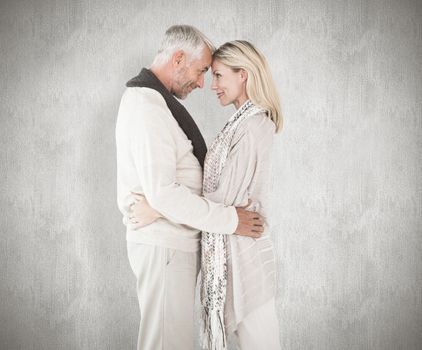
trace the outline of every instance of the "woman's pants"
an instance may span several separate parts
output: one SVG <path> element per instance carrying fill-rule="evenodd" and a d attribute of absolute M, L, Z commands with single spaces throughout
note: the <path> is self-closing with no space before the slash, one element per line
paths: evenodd
<path fill-rule="evenodd" d="M 271 298 L 270 300 L 252 312 L 238 324 L 237 329 L 234 333 L 240 350 L 280 350 L 281 348 L 279 333 L 279 323 L 277 318 L 274 298 Z"/>

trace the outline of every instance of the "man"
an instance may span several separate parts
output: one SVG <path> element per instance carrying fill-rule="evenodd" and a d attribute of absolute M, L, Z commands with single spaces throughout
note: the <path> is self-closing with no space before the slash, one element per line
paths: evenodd
<path fill-rule="evenodd" d="M 138 349 L 146 350 L 169 349 L 193 349 L 193 329 L 195 286 L 200 262 L 199 257 L 200 231 L 228 234 L 234 232 L 240 235 L 258 237 L 263 231 L 261 219 L 258 214 L 212 202 L 200 196 L 202 184 L 202 168 L 206 151 L 206 145 L 194 121 L 186 110 L 175 98 L 185 99 L 191 91 L 204 86 L 204 75 L 211 65 L 213 47 L 209 40 L 193 26 L 177 25 L 167 30 L 160 49 L 149 70 L 144 68 L 140 74 L 127 83 L 128 88 L 122 98 L 116 127 L 118 202 L 121 211 L 126 217 L 133 200 L 131 192 L 142 193 L 151 205 L 164 216 L 150 225 L 138 230 L 128 225 L 127 233 L 128 255 L 130 263 L 137 280 L 137 288 L 141 317 L 138 339 Z"/>

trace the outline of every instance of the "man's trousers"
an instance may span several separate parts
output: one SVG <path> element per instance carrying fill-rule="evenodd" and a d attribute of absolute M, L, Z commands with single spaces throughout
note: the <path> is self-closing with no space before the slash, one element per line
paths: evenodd
<path fill-rule="evenodd" d="M 195 288 L 200 265 L 199 252 L 186 252 L 157 246 L 127 242 L 128 256 L 131 267 L 137 279 L 137 292 L 140 310 L 140 321 L 137 350 L 193 350 L 194 336 L 194 314 Z"/>

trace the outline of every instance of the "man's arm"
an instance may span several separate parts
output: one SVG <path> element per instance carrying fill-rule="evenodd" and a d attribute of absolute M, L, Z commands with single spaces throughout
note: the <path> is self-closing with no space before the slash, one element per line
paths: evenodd
<path fill-rule="evenodd" d="M 136 230 L 149 225 L 158 219 L 164 217 L 159 212 L 150 206 L 145 196 L 135 193 L 131 193 L 135 201 L 131 206 L 130 204 L 128 220 L 125 224 L 129 224 L 132 230 Z M 238 225 L 235 233 L 239 235 L 251 237 L 255 238 L 259 238 L 264 229 L 263 226 L 263 222 L 262 218 L 253 213 L 250 212 L 241 207 L 236 207 L 236 211 L 239 219 Z"/>

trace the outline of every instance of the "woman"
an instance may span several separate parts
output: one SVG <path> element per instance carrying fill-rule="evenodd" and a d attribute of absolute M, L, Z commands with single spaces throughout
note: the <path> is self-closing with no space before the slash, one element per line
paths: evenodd
<path fill-rule="evenodd" d="M 241 206 L 249 205 L 248 209 L 258 211 L 264 218 L 267 207 L 271 148 L 274 133 L 282 129 L 282 119 L 278 96 L 265 58 L 253 45 L 246 41 L 234 41 L 223 44 L 213 55 L 212 71 L 213 77 L 212 86 L 222 106 L 233 104 L 237 109 L 210 147 L 206 156 L 204 168 L 203 195 L 210 200 L 228 205 Z M 267 229 L 259 239 L 234 235 L 222 235 L 203 232 L 201 269 L 202 275 L 201 293 L 202 315 L 202 341 L 205 348 L 215 350 L 226 349 L 226 335 L 234 333 L 240 349 L 280 349 L 279 330 L 274 301 L 275 291 L 275 273 L 273 247 Z M 145 202 L 138 202 L 134 207 L 135 220 L 147 222 L 159 217 L 159 213 L 154 212 L 149 216 L 150 208 L 145 208 Z"/>

